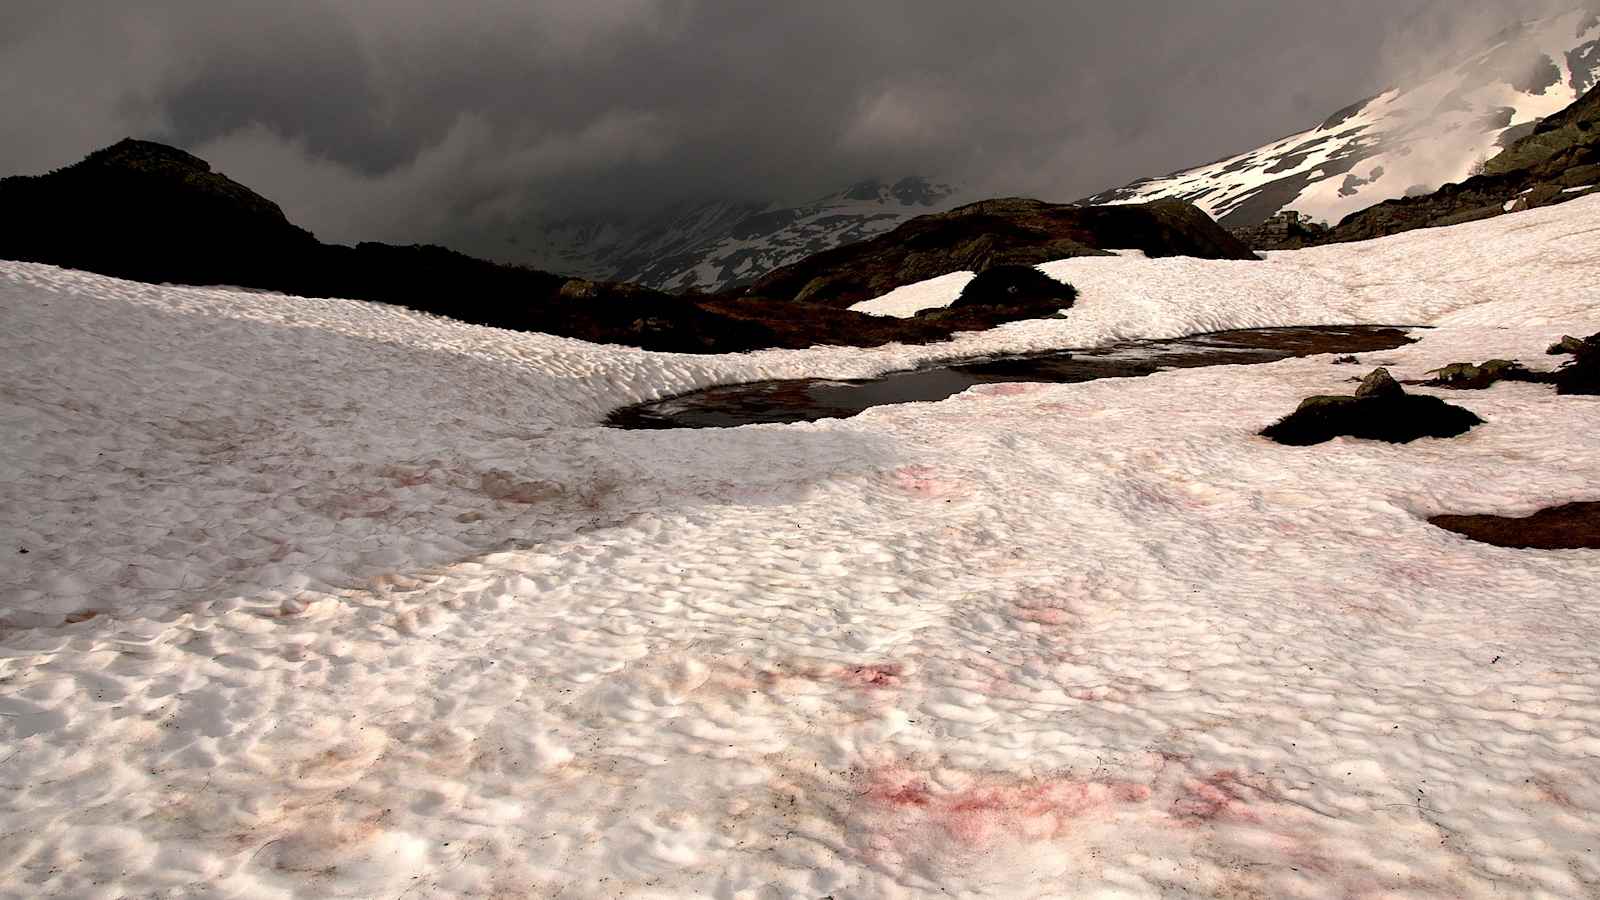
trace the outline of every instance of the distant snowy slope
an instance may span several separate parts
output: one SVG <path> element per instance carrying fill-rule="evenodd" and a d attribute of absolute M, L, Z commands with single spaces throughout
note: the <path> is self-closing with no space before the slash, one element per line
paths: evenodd
<path fill-rule="evenodd" d="M 1443 184 L 1464 179 L 1479 164 L 1528 132 L 1538 120 L 1562 110 L 1595 84 L 1600 72 L 1600 14 L 1578 9 L 1506 31 L 1480 53 L 1418 83 L 1397 87 L 1340 111 L 1316 127 L 1208 165 L 1134 183 L 1085 199 L 1084 204 L 1127 203 L 1173 198 L 1191 200 L 1228 227 L 1255 225 L 1287 208 L 1330 223 L 1384 200 L 1431 191 Z"/>
<path fill-rule="evenodd" d="M 692 288 L 712 292 L 748 282 L 772 270 L 823 250 L 879 235 L 915 216 L 951 209 L 961 201 L 956 188 L 913 175 L 890 183 L 869 179 L 832 194 L 799 204 L 724 201 L 682 204 L 645 219 L 609 219 L 528 223 L 510 237 L 481 237 L 473 242 L 474 249 L 496 258 L 599 279 L 626 281 L 675 292 Z"/>

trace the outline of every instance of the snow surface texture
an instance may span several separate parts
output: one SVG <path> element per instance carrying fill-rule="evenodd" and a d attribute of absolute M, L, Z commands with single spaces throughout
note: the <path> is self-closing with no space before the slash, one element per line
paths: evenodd
<path fill-rule="evenodd" d="M 1417 84 L 1392 90 L 1334 116 L 1315 128 L 1205 166 L 1139 182 L 1089 198 L 1086 203 L 1131 203 L 1176 198 L 1192 201 L 1228 227 L 1254 225 L 1287 208 L 1330 223 L 1377 203 L 1467 179 L 1475 165 L 1493 156 L 1531 124 L 1565 108 L 1595 84 L 1600 73 L 1600 18 L 1591 12 L 1576 10 L 1525 25 L 1461 64 Z"/>
<path fill-rule="evenodd" d="M 594 427 L 607 407 L 718 382 L 781 376 L 855 377 L 950 355 L 1059 347 L 1234 327 L 1351 322 L 1432 322 L 1421 344 L 1363 358 L 1408 378 L 1453 361 L 1516 356 L 1538 367 L 1553 336 L 1600 331 L 1600 198 L 1514 216 L 1244 262 L 1091 257 L 1049 265 L 1083 291 L 1069 318 L 1016 324 L 935 347 L 792 351 L 709 358 L 655 354 L 476 328 L 377 305 L 131 283 L 36 265 L 0 263 L 0 604 L 0 894 L 9 897 L 223 896 L 228 897 L 1594 896 L 1600 889 L 1600 560 L 1593 551 L 1525 552 L 1482 546 L 1425 524 L 1434 512 L 1518 513 L 1596 496 L 1600 402 L 1518 383 L 1447 395 L 1489 421 L 1463 438 L 1398 446 L 1342 440 L 1309 450 L 1275 446 L 1254 434 L 1309 394 L 1346 391 L 1358 370 L 1323 357 L 1070 385 L 990 385 L 939 403 L 882 407 L 850 420 L 720 431 L 624 432 Z"/>

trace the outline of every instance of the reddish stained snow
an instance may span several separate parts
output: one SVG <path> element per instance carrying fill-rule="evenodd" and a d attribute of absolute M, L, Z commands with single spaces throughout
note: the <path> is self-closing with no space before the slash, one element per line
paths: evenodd
<path fill-rule="evenodd" d="M 1566 791 L 1553 777 L 1540 774 L 1529 780 L 1541 800 L 1554 805 L 1568 811 L 1583 811 L 1581 805 L 1575 802 Z"/>
<path fill-rule="evenodd" d="M 903 665 L 886 663 L 859 666 L 846 668 L 832 677 L 846 684 L 870 690 L 881 690 L 899 687 L 903 674 Z"/>
<path fill-rule="evenodd" d="M 869 813 L 886 814 L 891 820 L 880 825 L 880 832 L 899 836 L 909 830 L 935 830 L 953 840 L 972 847 L 988 847 L 1004 841 L 1029 842 L 1059 838 L 1071 828 L 1073 822 L 1097 811 L 1148 800 L 1152 792 L 1146 785 L 1116 781 L 1087 781 L 1061 777 L 1018 779 L 993 775 L 977 775 L 972 785 L 953 791 L 932 787 L 926 775 L 905 767 L 888 767 L 871 773 L 862 795 Z"/>
<path fill-rule="evenodd" d="M 1232 818 L 1247 821 L 1259 821 L 1259 817 L 1250 807 L 1249 795 L 1270 796 L 1269 792 L 1233 770 L 1219 770 L 1204 778 L 1188 778 L 1184 780 L 1180 796 L 1173 802 L 1171 810 L 1172 816 L 1184 825 L 1196 826 L 1223 818 Z"/>
<path fill-rule="evenodd" d="M 1026 606 L 1020 605 L 1013 608 L 1012 613 L 1014 618 L 1043 625 L 1057 626 L 1067 624 L 1073 616 L 1066 609 L 1044 606 Z"/>
<path fill-rule="evenodd" d="M 960 483 L 942 478 L 938 470 L 933 467 L 924 465 L 907 465 L 894 470 L 891 474 L 891 482 L 900 490 L 914 496 L 929 498 L 939 497 L 954 492 Z"/>
<path fill-rule="evenodd" d="M 711 678 L 720 687 L 742 693 L 757 691 L 772 694 L 780 694 L 798 689 L 809 694 L 815 691 L 806 685 L 821 685 L 830 689 L 834 684 L 871 693 L 901 688 L 907 675 L 905 664 L 889 662 L 866 663 L 858 665 L 837 664 L 814 661 L 797 662 L 770 668 L 744 660 L 717 666 Z"/>
<path fill-rule="evenodd" d="M 1042 385 L 1034 383 L 1004 383 L 980 388 L 977 392 L 990 397 L 1009 397 L 1020 396 L 1037 392 L 1041 389 Z"/>

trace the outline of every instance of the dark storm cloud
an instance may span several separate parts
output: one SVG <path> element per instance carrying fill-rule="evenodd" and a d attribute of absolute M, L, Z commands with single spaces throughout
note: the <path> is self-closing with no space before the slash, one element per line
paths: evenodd
<path fill-rule="evenodd" d="M 1400 69 L 1506 24 L 1563 5 L 1535 0 L 1153 0 L 1126 3 L 1062 0 L 866 0 L 804 3 L 691 0 L 286 0 L 271 4 L 171 0 L 134 4 L 80 0 L 8 0 L 0 18 L 0 171 L 39 171 L 130 133 L 179 142 L 282 203 L 290 215 L 330 238 L 438 239 L 505 228 L 531 215 L 580 216 L 613 210 L 640 210 L 687 196 L 788 197 L 822 192 L 870 174 L 936 173 L 986 191 L 1070 199 L 1137 177 L 1199 163 L 1303 127 L 1401 75 Z"/>

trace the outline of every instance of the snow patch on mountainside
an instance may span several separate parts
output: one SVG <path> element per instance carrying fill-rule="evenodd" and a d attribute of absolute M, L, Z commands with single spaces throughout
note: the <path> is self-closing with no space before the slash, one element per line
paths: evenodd
<path fill-rule="evenodd" d="M 976 276 L 975 272 L 959 271 L 942 276 L 902 287 L 876 298 L 853 305 L 849 309 L 874 315 L 908 318 L 925 309 L 947 307 L 957 299 L 965 288 Z"/>
<path fill-rule="evenodd" d="M 485 254 L 547 270 L 605 280 L 626 281 L 674 292 L 693 290 L 713 292 L 752 281 L 775 269 L 827 249 L 874 237 L 915 216 L 947 210 L 963 201 L 953 187 L 915 176 L 889 183 L 869 179 L 842 191 L 800 204 L 717 201 L 681 205 L 646 219 L 535 223 L 525 227 L 523 235 L 497 240 L 484 239 Z"/>
<path fill-rule="evenodd" d="M 1495 155 L 1539 120 L 1563 109 L 1596 84 L 1600 71 L 1600 16 L 1577 10 L 1512 29 L 1477 55 L 1417 84 L 1393 89 L 1337 113 L 1316 127 L 1212 164 L 1138 182 L 1080 201 L 1088 204 L 1130 203 L 1173 198 L 1193 201 L 1227 227 L 1250 226 L 1288 209 L 1332 223 L 1377 203 L 1465 179 L 1479 163 Z"/>

